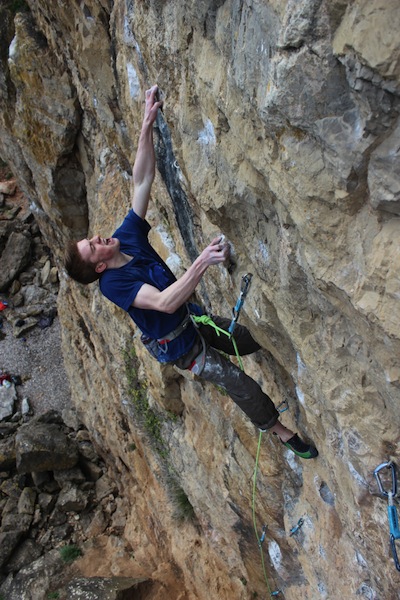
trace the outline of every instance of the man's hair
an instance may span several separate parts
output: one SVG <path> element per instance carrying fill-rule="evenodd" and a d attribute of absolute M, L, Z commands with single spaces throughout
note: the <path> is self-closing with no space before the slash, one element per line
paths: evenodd
<path fill-rule="evenodd" d="M 64 262 L 68 275 L 76 281 L 82 284 L 89 284 L 99 279 L 101 273 L 97 273 L 95 269 L 95 265 L 89 262 L 84 261 L 78 249 L 77 240 L 68 242 L 64 257 Z"/>

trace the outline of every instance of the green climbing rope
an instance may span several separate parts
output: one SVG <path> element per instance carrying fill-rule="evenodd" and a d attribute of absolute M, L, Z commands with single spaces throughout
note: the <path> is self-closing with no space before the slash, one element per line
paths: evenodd
<path fill-rule="evenodd" d="M 260 538 L 258 532 L 256 516 L 256 486 L 260 453 L 262 436 L 262 432 L 260 430 L 259 435 L 258 444 L 256 456 L 255 466 L 253 476 L 252 506 L 252 511 L 253 525 L 258 544 L 260 550 L 260 554 L 263 573 L 266 585 L 270 596 L 276 595 L 272 591 L 270 586 L 265 564 L 264 555 L 262 547 L 263 538 Z"/>
<path fill-rule="evenodd" d="M 236 342 L 233 336 L 227 331 L 219 327 L 213 320 L 210 316 L 206 315 L 196 316 L 198 315 L 192 315 L 192 320 L 199 324 L 207 325 L 213 327 L 218 335 L 223 334 L 229 337 L 232 342 L 237 360 L 242 371 L 244 371 L 243 364 L 238 350 Z"/>
<path fill-rule="evenodd" d="M 261 561 L 264 579 L 270 596 L 275 596 L 278 592 L 272 592 L 267 574 L 262 545 L 262 541 L 258 534 L 258 531 L 256 517 L 256 487 L 262 436 L 263 431 L 260 431 L 259 435 L 255 466 L 253 474 L 252 505 L 252 516 L 254 529 L 260 551 Z M 244 371 L 243 365 L 237 346 L 236 342 L 232 334 L 218 326 L 209 315 L 204 315 L 198 316 L 196 315 L 192 315 L 192 319 L 198 324 L 207 325 L 213 327 L 218 335 L 222 334 L 226 335 L 231 339 L 239 365 L 242 371 Z"/>

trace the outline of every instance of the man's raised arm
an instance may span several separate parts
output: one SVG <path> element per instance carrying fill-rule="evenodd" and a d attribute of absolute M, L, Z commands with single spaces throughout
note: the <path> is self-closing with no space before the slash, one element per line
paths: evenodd
<path fill-rule="evenodd" d="M 154 85 L 152 88 L 146 91 L 145 104 L 145 111 L 134 165 L 133 172 L 133 182 L 134 188 L 132 202 L 132 207 L 136 214 L 143 219 L 145 218 L 147 211 L 151 188 L 155 175 L 155 156 L 153 140 L 153 125 L 157 115 L 158 109 L 162 106 L 162 102 L 156 101 L 158 86 Z"/>

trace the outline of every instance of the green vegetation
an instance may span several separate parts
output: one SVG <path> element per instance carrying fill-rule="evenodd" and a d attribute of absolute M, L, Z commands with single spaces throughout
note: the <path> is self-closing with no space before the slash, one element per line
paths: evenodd
<path fill-rule="evenodd" d="M 180 485 L 175 478 L 171 477 L 169 483 L 169 491 L 171 500 L 174 506 L 174 516 L 176 520 L 180 522 L 189 521 L 194 521 L 196 517 L 194 509 L 186 493 Z"/>
<path fill-rule="evenodd" d="M 163 458 L 167 458 L 168 452 L 163 441 L 161 432 L 162 426 L 162 422 L 160 418 L 156 413 L 149 405 L 147 394 L 147 386 L 146 382 L 140 382 L 138 376 L 138 361 L 133 345 L 129 349 L 124 351 L 124 355 L 125 369 L 127 381 L 127 388 L 126 392 L 134 408 L 138 423 L 145 431 L 148 435 L 153 447 Z"/>
<path fill-rule="evenodd" d="M 163 468 L 171 502 L 174 508 L 174 517 L 178 522 L 193 521 L 197 518 L 194 509 L 187 495 L 180 484 L 179 479 L 172 465 L 168 463 L 169 453 L 162 436 L 162 427 L 164 421 L 175 422 L 180 418 L 175 414 L 165 410 L 160 416 L 149 405 L 147 394 L 147 382 L 140 381 L 138 376 L 139 362 L 131 342 L 123 352 L 126 378 L 127 382 L 125 392 L 133 407 L 137 425 L 145 431 L 152 447 L 163 459 Z M 134 450 L 136 444 L 130 444 L 127 449 Z"/>
<path fill-rule="evenodd" d="M 47 597 L 49 600 L 52 599 L 56 600 L 60 598 L 60 593 L 57 591 L 56 591 L 48 594 Z"/>
<path fill-rule="evenodd" d="M 82 551 L 75 545 L 67 545 L 61 548 L 60 549 L 60 554 L 63 561 L 64 562 L 68 564 L 71 563 L 82 555 Z"/>

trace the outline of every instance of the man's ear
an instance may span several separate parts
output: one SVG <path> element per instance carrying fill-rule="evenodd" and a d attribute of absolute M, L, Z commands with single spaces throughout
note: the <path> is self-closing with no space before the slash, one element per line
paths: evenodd
<path fill-rule="evenodd" d="M 96 264 L 95 269 L 96 273 L 100 274 L 101 273 L 107 268 L 107 263 L 103 262 L 100 262 Z"/>

